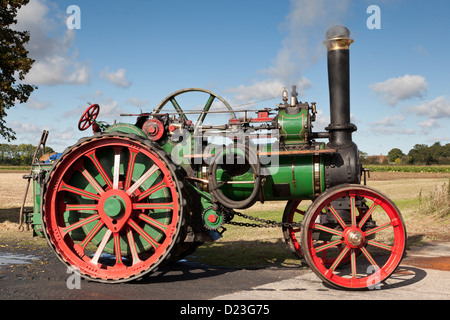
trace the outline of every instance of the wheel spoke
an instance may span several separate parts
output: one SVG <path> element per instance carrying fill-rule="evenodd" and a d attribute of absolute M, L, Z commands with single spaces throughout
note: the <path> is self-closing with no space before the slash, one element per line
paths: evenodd
<path fill-rule="evenodd" d="M 214 101 L 215 100 L 215 96 L 214 95 L 210 95 L 197 121 L 195 128 L 195 133 L 197 130 L 198 126 L 200 126 L 203 122 Z"/>
<path fill-rule="evenodd" d="M 97 204 L 67 204 L 66 207 L 65 211 L 93 211 L 97 210 Z"/>
<path fill-rule="evenodd" d="M 336 259 L 332 265 L 329 270 L 332 271 L 334 271 L 343 259 L 348 252 L 349 251 L 349 247 L 347 245 L 342 251 L 338 257 Z"/>
<path fill-rule="evenodd" d="M 326 227 L 320 224 L 314 224 L 313 227 L 313 229 L 315 229 L 336 235 L 341 236 L 344 234 L 340 231 Z"/>
<path fill-rule="evenodd" d="M 118 148 L 114 148 L 115 153 L 114 158 L 113 180 L 113 189 L 118 189 L 119 187 L 119 178 L 120 170 L 121 152 L 122 148 L 120 147 L 116 147 Z"/>
<path fill-rule="evenodd" d="M 99 219 L 100 219 L 100 216 L 97 214 L 84 219 L 77 222 L 69 226 L 62 228 L 63 235 L 64 237 L 67 233 L 77 229 L 83 226 Z"/>
<path fill-rule="evenodd" d="M 103 194 L 104 192 L 103 188 L 99 185 L 96 179 L 84 168 L 82 168 L 81 171 L 82 174 L 93 188 L 96 190 L 99 195 Z"/>
<path fill-rule="evenodd" d="M 113 232 L 109 229 L 107 229 L 100 244 L 97 249 L 93 257 L 90 262 L 91 264 L 98 265 L 98 261 L 101 255 L 105 248 L 107 243 L 109 240 L 112 233 Z"/>
<path fill-rule="evenodd" d="M 109 177 L 106 173 L 104 169 L 99 161 L 96 156 L 95 151 L 96 150 L 94 150 L 90 152 L 85 155 L 92 161 L 100 175 L 101 175 L 106 184 L 111 188 L 113 187 L 113 186 Z"/>
<path fill-rule="evenodd" d="M 361 220 L 358 226 L 358 228 L 362 228 L 374 211 L 378 203 L 374 202 L 369 210 Z"/>
<path fill-rule="evenodd" d="M 388 222 L 382 225 L 372 229 L 366 232 L 366 236 L 376 233 L 392 226 L 391 222 Z"/>
<path fill-rule="evenodd" d="M 130 219 L 128 222 L 128 224 L 152 246 L 155 250 L 158 248 L 159 244 L 145 231 L 134 221 Z"/>
<path fill-rule="evenodd" d="M 125 189 L 128 189 L 131 185 L 133 174 L 136 158 L 136 157 L 139 152 L 129 148 L 129 154 L 130 152 L 128 166 L 127 171 L 127 175 L 125 181 Z"/>
<path fill-rule="evenodd" d="M 341 217 L 336 211 L 334 207 L 330 204 L 329 203 L 328 207 L 330 211 L 343 229 L 347 228 L 347 226 L 344 221 L 343 221 Z"/>
<path fill-rule="evenodd" d="M 166 187 L 165 181 L 163 180 L 156 185 L 150 188 L 138 196 L 138 201 L 140 201 L 145 198 L 157 191 L 165 187 Z"/>
<path fill-rule="evenodd" d="M 351 256 L 350 254 L 351 262 L 351 270 L 352 278 L 356 278 L 357 277 L 356 264 L 356 256 L 355 249 L 351 249 Z"/>
<path fill-rule="evenodd" d="M 104 224 L 104 222 L 100 220 L 91 230 L 85 238 L 80 244 L 80 246 L 84 249 L 87 245 L 99 231 L 103 226 Z"/>
<path fill-rule="evenodd" d="M 60 191 L 67 191 L 72 193 L 77 194 L 81 196 L 95 200 L 99 200 L 100 198 L 100 196 L 96 194 L 77 188 L 67 184 L 64 182 L 62 182 L 60 187 L 59 190 Z"/>
<path fill-rule="evenodd" d="M 168 101 L 170 101 L 175 110 L 185 119 L 187 119 L 187 118 L 183 111 L 174 97 L 173 97 Z"/>
<path fill-rule="evenodd" d="M 140 214 L 138 217 L 145 222 L 154 227 L 155 227 L 160 230 L 164 231 L 164 233 L 166 232 L 168 225 L 163 224 L 152 218 L 144 214 Z"/>
<path fill-rule="evenodd" d="M 367 250 L 365 247 L 362 247 L 360 248 L 364 255 L 371 264 L 373 267 L 374 265 L 375 270 L 379 270 L 380 268 L 375 261 L 371 255 Z"/>
<path fill-rule="evenodd" d="M 168 203 L 133 203 L 133 209 L 141 209 L 145 210 L 146 209 L 150 210 L 163 209 L 173 209 L 174 205 L 173 201 Z"/>
<path fill-rule="evenodd" d="M 155 164 L 144 174 L 128 189 L 127 189 L 126 193 L 131 196 L 149 177 L 160 168 Z"/>
<path fill-rule="evenodd" d="M 116 264 L 115 267 L 117 267 L 124 266 L 122 261 L 121 250 L 120 241 L 120 237 L 119 233 L 113 233 L 114 244 L 116 260 Z"/>
<path fill-rule="evenodd" d="M 389 245 L 372 240 L 368 240 L 367 243 L 373 246 L 393 252 L 392 251 L 393 247 Z"/>
<path fill-rule="evenodd" d="M 355 205 L 355 195 L 356 194 L 352 193 L 350 195 L 350 200 L 351 218 L 351 223 L 352 227 L 355 227 L 356 225 L 356 215 L 357 211 Z"/>
<path fill-rule="evenodd" d="M 323 251 L 323 250 L 327 250 L 331 248 L 339 245 L 343 243 L 343 240 L 337 240 L 330 242 L 315 248 L 315 250 L 317 253 Z"/>
<path fill-rule="evenodd" d="M 131 253 L 132 257 L 132 265 L 134 265 L 140 262 L 142 262 L 139 258 L 138 253 L 136 249 L 136 245 L 134 240 L 133 233 L 131 227 L 128 227 L 127 233 L 127 237 Z"/>

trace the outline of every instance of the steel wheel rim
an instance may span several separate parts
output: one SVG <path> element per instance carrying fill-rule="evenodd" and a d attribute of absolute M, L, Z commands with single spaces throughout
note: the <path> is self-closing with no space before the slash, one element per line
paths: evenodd
<path fill-rule="evenodd" d="M 399 265 L 403 256 L 406 244 L 406 232 L 401 214 L 393 203 L 383 195 L 368 188 L 359 186 L 340 189 L 318 198 L 320 203 L 310 208 L 307 213 L 302 235 L 302 247 L 307 261 L 314 272 L 326 282 L 338 288 L 355 289 L 361 289 L 372 288 L 388 278 Z M 342 226 L 342 231 L 328 229 L 316 221 L 324 208 L 329 206 L 333 201 L 343 197 L 349 197 L 352 210 L 352 222 L 347 226 Z M 336 235 L 339 239 L 325 243 L 319 243 L 313 240 L 313 234 L 318 231 Z M 377 216 L 385 216 L 386 221 L 373 228 L 363 231 L 364 225 L 375 212 Z M 371 204 L 367 211 L 362 214 L 355 206 L 353 201 L 358 197 L 363 197 Z M 323 252 L 337 247 L 340 243 L 344 248 L 330 261 L 324 259 Z M 381 232 L 385 233 L 382 237 L 386 238 L 386 234 L 390 235 L 392 239 L 372 240 L 371 236 L 376 235 Z M 348 266 L 344 267 L 345 270 L 338 270 L 344 263 L 346 259 L 350 260 Z"/>
<path fill-rule="evenodd" d="M 120 137 L 104 137 L 90 141 L 74 148 L 58 162 L 47 185 L 47 192 L 45 196 L 45 214 L 43 218 L 46 226 L 46 235 L 60 259 L 67 264 L 79 268 L 81 275 L 91 279 L 112 282 L 126 281 L 139 277 L 155 268 L 166 256 L 178 233 L 180 217 L 179 192 L 171 171 L 159 155 L 140 142 Z M 99 160 L 97 156 L 103 152 L 113 154 L 113 159 L 106 159 L 113 163 L 109 174 L 107 162 Z M 68 196 L 78 199 L 78 203 L 64 203 Z M 78 186 L 72 186 L 69 182 L 77 181 L 74 176 L 82 177 L 78 181 Z M 161 197 L 162 192 L 166 197 L 162 203 L 154 197 Z M 104 257 L 108 252 L 108 245 L 112 254 L 110 259 Z M 77 239 L 75 232 L 82 232 L 82 239 Z M 81 180 L 84 179 L 85 188 L 80 188 Z M 69 221 L 70 216 L 74 217 L 77 222 Z M 124 243 L 129 246 L 124 249 Z M 97 170 L 95 174 L 93 167 Z"/>

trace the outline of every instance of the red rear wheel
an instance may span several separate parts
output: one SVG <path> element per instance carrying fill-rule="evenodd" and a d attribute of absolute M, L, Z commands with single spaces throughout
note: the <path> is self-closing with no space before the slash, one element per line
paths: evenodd
<path fill-rule="evenodd" d="M 64 153 L 50 174 L 46 189 L 43 220 L 46 237 L 60 259 L 68 265 L 77 267 L 85 278 L 102 282 L 123 282 L 138 278 L 155 269 L 170 253 L 171 249 L 179 239 L 183 223 L 183 215 L 181 182 L 177 179 L 172 166 L 163 153 L 135 137 L 106 134 L 101 136 L 83 140 Z"/>
<path fill-rule="evenodd" d="M 330 189 L 317 198 L 306 213 L 301 235 L 302 251 L 310 267 L 323 280 L 334 287 L 349 289 L 362 289 L 371 288 L 385 280 L 393 273 L 400 263 L 404 253 L 406 244 L 406 229 L 400 212 L 392 201 L 377 191 L 364 186 L 356 185 L 345 185 Z M 335 207 L 337 203 L 348 209 L 349 221 L 345 221 L 339 213 L 344 211 Z M 337 222 L 337 227 L 329 223 L 330 217 Z"/>

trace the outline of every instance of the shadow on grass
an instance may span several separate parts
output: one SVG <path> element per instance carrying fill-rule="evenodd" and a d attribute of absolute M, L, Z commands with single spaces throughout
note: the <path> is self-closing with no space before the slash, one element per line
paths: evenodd
<path fill-rule="evenodd" d="M 20 208 L 18 207 L 16 208 L 1 208 L 0 211 L 0 223 L 8 222 L 15 223 L 19 224 L 19 220 Z M 33 209 L 30 207 L 25 207 L 25 209 Z"/>
<path fill-rule="evenodd" d="M 285 242 L 278 238 L 276 241 L 245 241 L 241 240 L 235 241 L 221 241 L 213 243 L 206 243 L 199 247 L 193 254 L 189 255 L 186 259 L 190 261 L 194 261 L 211 266 L 220 267 L 226 267 L 250 269 L 261 269 L 275 267 L 282 267 L 286 268 L 293 267 L 297 268 L 307 266 L 306 262 L 297 259 L 290 250 Z"/>

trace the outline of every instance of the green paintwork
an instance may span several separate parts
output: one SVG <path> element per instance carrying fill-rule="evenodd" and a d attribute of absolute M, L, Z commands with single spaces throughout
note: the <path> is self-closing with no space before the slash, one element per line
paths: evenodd
<path fill-rule="evenodd" d="M 134 134 L 147 138 L 146 134 L 139 128 L 133 125 L 125 123 L 119 123 L 109 127 L 104 131 L 107 132 L 113 132 L 118 131 L 116 132 L 130 133 Z"/>
<path fill-rule="evenodd" d="M 116 196 L 112 196 L 105 200 L 103 207 L 103 208 L 106 214 L 107 215 L 112 218 L 116 218 L 120 216 L 124 213 L 126 207 L 125 202 L 122 198 Z"/>
<path fill-rule="evenodd" d="M 280 110 L 278 116 L 278 123 L 280 127 L 280 141 L 288 145 L 293 144 L 303 144 L 307 142 L 307 130 L 308 118 L 309 114 L 307 109 L 300 109 L 300 111 L 298 114 L 290 115 L 285 112 L 285 110 Z"/>
<path fill-rule="evenodd" d="M 261 190 L 258 200 L 263 201 L 296 200 L 314 199 L 317 195 L 325 190 L 324 157 L 307 154 L 281 156 L 272 154 L 260 157 L 262 181 Z M 303 147 L 308 141 L 308 134 L 309 114 L 307 109 L 300 109 L 299 114 L 291 115 L 280 109 L 277 117 L 280 130 L 280 142 L 287 145 Z M 225 196 L 233 200 L 238 201 L 248 198 L 254 188 L 254 174 L 251 167 L 246 172 L 231 176 L 219 165 L 217 172 L 217 178 L 221 189 Z M 194 135 L 190 134 L 180 142 L 174 142 L 167 139 L 156 142 L 168 153 L 175 164 L 185 168 L 193 166 L 198 169 L 203 162 L 201 158 L 194 160 L 185 156 L 204 152 L 203 145 L 196 151 Z M 209 192 L 200 190 L 191 185 L 201 200 L 198 209 L 203 214 L 205 222 L 209 227 L 213 228 L 222 223 L 222 215 L 212 209 L 212 201 Z M 95 154 L 101 166 L 112 181 L 114 163 L 114 148 L 97 149 Z M 135 165 L 132 174 L 132 183 L 138 180 L 153 164 L 149 159 L 141 153 L 137 153 L 134 161 Z M 112 218 L 119 217 L 125 210 L 125 203 L 122 198 L 112 197 L 104 203 L 103 209 Z M 88 182 L 79 170 L 75 170 L 67 184 L 90 193 L 98 194 L 92 184 Z M 145 132 L 132 124 L 120 123 L 108 127 L 104 132 L 116 132 L 131 133 L 147 138 Z M 97 213 L 88 207 L 85 211 L 80 209 L 76 214 L 69 210 L 64 213 L 64 221 L 68 226 Z M 40 229 L 40 212 L 41 198 L 39 185 L 34 183 L 34 206 L 33 223 L 35 230 Z M 98 172 L 94 163 L 95 159 L 84 162 L 84 167 L 102 188 L 107 188 L 107 179 Z M 98 221 L 94 219 L 82 227 L 71 231 L 71 237 L 77 241 L 82 241 L 96 226 Z M 77 194 L 68 192 L 64 195 L 66 204 L 95 204 L 98 200 Z M 170 210 L 164 209 L 155 209 L 150 213 L 152 218 L 164 225 L 168 225 L 170 221 Z M 149 195 L 144 201 L 149 202 L 163 202 L 171 197 L 165 187 Z M 164 232 L 144 222 L 141 226 L 147 234 L 157 242 L 164 236 Z M 152 249 L 152 244 L 135 232 L 135 242 L 139 253 Z M 142 189 L 146 190 L 160 181 L 159 173 L 155 171 L 142 185 Z M 130 156 L 129 151 L 124 149 L 121 155 L 120 176 L 125 174 Z M 125 234 L 120 236 L 120 247 L 124 255 L 131 254 Z M 94 237 L 92 242 L 99 246 L 106 232 L 106 226 L 102 226 L 99 232 Z M 271 152 L 272 148 L 276 149 L 274 144 L 267 144 L 258 145 L 259 152 Z M 114 239 L 111 237 L 104 251 L 114 255 Z M 214 99 L 211 95 L 205 107 L 206 111 L 210 108 Z M 43 170 L 50 170 L 52 165 L 46 167 L 40 166 L 35 168 L 36 172 Z M 315 181 L 315 172 L 318 168 L 320 174 L 319 179 Z M 250 183 L 233 184 L 229 183 L 222 184 L 219 182 L 246 182 Z M 198 178 L 204 178 L 200 169 Z M 316 182 L 321 185 L 315 187 Z M 320 148 L 324 149 L 323 143 Z"/>
<path fill-rule="evenodd" d="M 295 156 L 290 157 L 280 157 L 280 162 L 279 166 L 262 167 L 262 170 L 265 176 L 265 181 L 262 188 L 262 193 L 265 201 L 276 200 L 293 200 L 312 199 L 315 197 L 314 188 L 314 169 L 313 156 Z M 252 192 L 254 185 L 251 183 L 247 184 L 225 184 L 220 188 L 226 196 L 233 200 L 241 200 L 247 198 Z M 218 169 L 217 176 L 219 181 L 254 181 L 254 176 L 251 169 L 245 174 L 232 178 L 227 175 L 222 169 Z M 274 189 L 274 185 L 281 185 L 286 183 L 289 187 L 289 195 L 276 195 Z M 321 193 L 324 189 L 324 167 L 323 160 L 321 157 L 320 168 L 320 173 Z"/>
<path fill-rule="evenodd" d="M 261 173 L 265 178 L 262 188 L 262 197 L 264 201 L 277 200 L 297 200 L 314 199 L 316 195 L 314 191 L 314 155 L 274 156 L 276 155 L 262 159 L 262 164 Z M 254 187 L 252 182 L 247 184 L 225 184 L 220 187 L 225 196 L 236 201 L 248 198 Z M 237 181 L 254 181 L 254 174 L 251 168 L 245 173 L 231 178 L 219 165 L 217 172 L 217 179 L 222 182 Z M 319 164 L 320 180 L 319 178 L 320 188 L 320 192 L 325 191 L 324 159 L 320 156 Z M 289 188 L 289 194 L 278 195 L 273 186 L 287 184 Z M 271 151 L 271 146 L 267 145 L 260 149 L 267 151 Z M 321 144 L 320 149 L 324 149 L 324 144 Z"/>
<path fill-rule="evenodd" d="M 36 165 L 38 164 L 32 166 L 32 173 L 34 177 L 33 180 L 33 203 L 32 224 L 32 228 L 34 233 L 41 237 L 45 237 L 42 231 L 41 210 L 41 187 L 37 178 L 39 174 L 42 174 L 42 179 L 43 181 L 53 166 L 50 162 L 49 164 L 42 164 Z"/>

